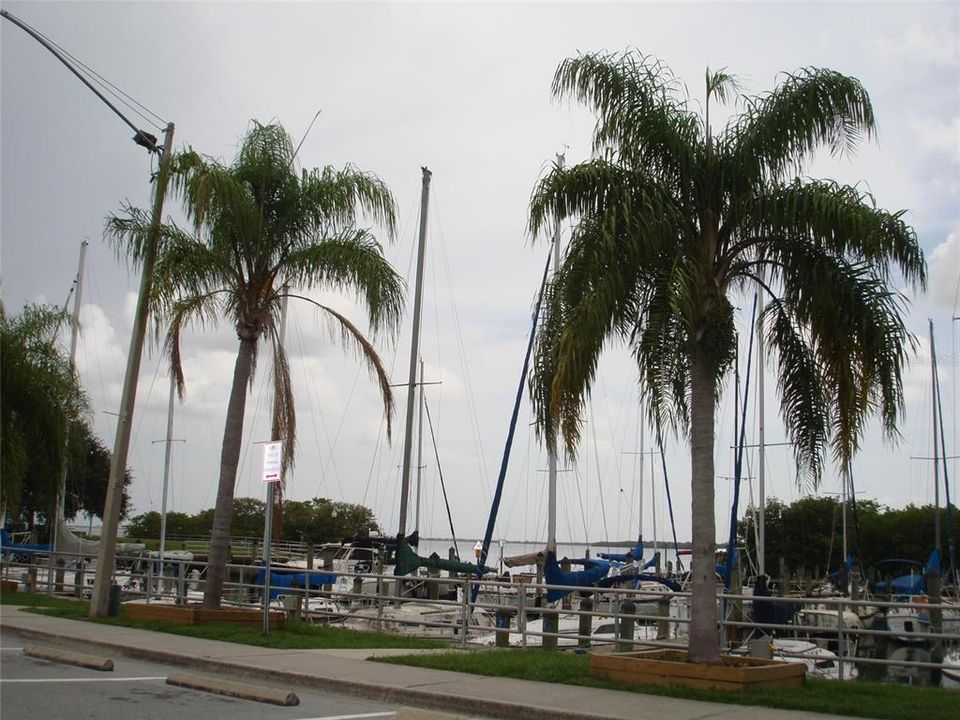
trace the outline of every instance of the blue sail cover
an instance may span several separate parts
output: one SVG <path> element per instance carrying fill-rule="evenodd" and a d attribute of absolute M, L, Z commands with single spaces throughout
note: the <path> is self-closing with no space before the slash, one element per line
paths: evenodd
<path fill-rule="evenodd" d="M 645 581 L 657 582 L 675 592 L 681 592 L 682 588 L 680 584 L 674 580 L 653 574 L 641 573 L 625 573 L 627 574 L 614 575 L 603 578 L 597 583 L 598 586 L 606 588 L 622 584 L 634 584 L 639 585 L 640 582 Z"/>
<path fill-rule="evenodd" d="M 596 586 L 599 581 L 606 576 L 610 568 L 610 563 L 601 559 L 587 559 L 579 561 L 585 565 L 585 569 L 581 571 L 565 572 L 560 568 L 554 552 L 550 551 L 546 555 L 544 562 L 544 577 L 547 584 L 552 585 L 560 585 L 587 588 Z M 547 595 L 547 602 L 554 602 L 568 595 L 571 590 L 561 590 L 549 589 Z"/>
<path fill-rule="evenodd" d="M 919 569 L 923 567 L 916 560 L 902 559 L 884 559 L 874 564 L 877 569 L 889 566 L 918 566 L 918 571 L 892 578 L 889 582 L 883 581 L 877 581 L 874 585 L 874 592 L 881 594 L 904 595 L 912 595 L 923 594 L 926 589 L 924 570 Z M 937 562 L 940 554 L 936 554 Z"/>
<path fill-rule="evenodd" d="M 286 590 L 291 588 L 304 589 L 319 588 L 326 584 L 334 584 L 337 580 L 336 574 L 315 571 L 286 573 L 282 572 L 270 571 L 270 598 L 274 599 Z M 262 586 L 264 580 L 264 568 L 259 568 L 256 575 L 256 582 Z"/>
<path fill-rule="evenodd" d="M 6 529 L 2 528 L 0 531 L 0 545 L 4 554 L 43 553 L 49 553 L 51 550 L 51 544 L 22 544 L 14 543 Z"/>
<path fill-rule="evenodd" d="M 641 561 L 643 554 L 643 542 L 642 535 L 639 535 L 635 548 L 625 553 L 598 553 L 598 556 L 603 559 L 620 562 Z"/>

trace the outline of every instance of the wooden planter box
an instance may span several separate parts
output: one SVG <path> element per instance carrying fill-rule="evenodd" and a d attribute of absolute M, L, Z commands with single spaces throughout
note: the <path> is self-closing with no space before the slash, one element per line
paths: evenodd
<path fill-rule="evenodd" d="M 14 593 L 18 591 L 18 585 L 17 581 L 13 580 L 2 580 L 0 583 L 0 592 L 5 593 Z"/>
<path fill-rule="evenodd" d="M 122 606 L 124 617 L 138 620 L 167 622 L 174 624 L 194 625 L 214 623 L 225 623 L 258 627 L 263 627 L 263 611 L 230 608 L 215 610 L 206 610 L 199 606 L 191 605 L 180 606 L 157 603 L 127 603 Z M 271 629 L 283 628 L 285 621 L 285 614 L 272 611 L 269 615 L 269 624 Z"/>
<path fill-rule="evenodd" d="M 803 686 L 805 681 L 805 667 L 801 664 L 745 657 L 723 656 L 720 665 L 699 664 L 687 662 L 687 652 L 675 650 L 650 650 L 637 652 L 610 654 L 590 654 L 589 672 L 590 676 L 635 684 L 645 684 L 672 687 L 689 687 L 743 692 L 753 689 L 774 687 L 787 688 Z"/>

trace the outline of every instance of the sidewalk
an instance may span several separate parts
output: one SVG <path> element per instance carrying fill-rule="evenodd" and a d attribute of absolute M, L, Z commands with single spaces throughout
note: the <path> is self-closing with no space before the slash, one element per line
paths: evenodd
<path fill-rule="evenodd" d="M 587 688 L 367 662 L 365 657 L 418 652 L 406 650 L 282 650 L 261 648 L 45 616 L 22 611 L 12 606 L 0 606 L 0 627 L 23 638 L 85 652 L 154 660 L 209 673 L 240 675 L 254 684 L 286 689 L 305 687 L 353 695 L 391 704 L 406 705 L 457 714 L 509 720 L 662 720 L 665 716 L 673 720 L 839 720 L 842 716 L 726 704 L 708 703 L 592 688 Z"/>

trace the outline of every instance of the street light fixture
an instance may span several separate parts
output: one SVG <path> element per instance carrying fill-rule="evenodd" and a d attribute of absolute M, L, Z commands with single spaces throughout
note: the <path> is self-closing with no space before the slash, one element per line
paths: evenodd
<path fill-rule="evenodd" d="M 115 440 L 111 462 L 105 505 L 102 517 L 103 523 L 97 556 L 97 569 L 90 607 L 90 617 L 103 617 L 107 615 L 110 586 L 113 580 L 116 543 L 129 443 L 153 277 L 155 266 L 163 205 L 170 172 L 170 160 L 173 146 L 174 124 L 169 122 L 165 128 L 163 146 L 158 148 L 156 136 L 138 128 L 127 118 L 69 63 L 63 55 L 41 35 L 5 10 L 0 10 L 0 16 L 14 23 L 36 40 L 72 72 L 134 131 L 134 142 L 150 151 L 161 155 L 156 181 L 150 228 L 145 250 L 136 311 L 128 355 Z"/>

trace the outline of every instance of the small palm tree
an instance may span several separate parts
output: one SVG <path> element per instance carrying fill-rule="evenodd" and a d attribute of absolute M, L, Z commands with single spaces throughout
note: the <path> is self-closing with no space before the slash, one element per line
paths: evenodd
<path fill-rule="evenodd" d="M 41 306 L 26 306 L 18 316 L 8 317 L 0 302 L 0 466 L 0 473 L 3 477 L 0 506 L 14 516 L 18 513 L 25 482 L 44 483 L 45 487 L 30 487 L 32 497 L 44 499 L 43 511 L 54 519 L 58 482 L 65 466 L 76 460 L 79 444 L 69 444 L 83 427 L 81 416 L 88 404 L 69 359 L 55 339 L 60 326 L 69 319 L 64 312 Z"/>
<path fill-rule="evenodd" d="M 886 434 L 894 437 L 902 400 L 901 369 L 913 342 L 901 319 L 904 299 L 889 287 L 893 267 L 912 283 L 925 286 L 925 263 L 914 233 L 897 213 L 882 211 L 864 191 L 832 182 L 796 178 L 819 147 L 844 155 L 874 132 L 874 113 L 867 93 L 857 80 L 826 69 L 806 69 L 785 77 L 774 91 L 753 99 L 740 96 L 733 76 L 707 71 L 704 116 L 690 110 L 683 87 L 662 62 L 629 52 L 622 54 L 587 54 L 561 62 L 551 86 L 555 97 L 574 97 L 597 112 L 593 159 L 568 169 L 556 167 L 534 188 L 529 219 L 534 234 L 554 219 L 577 219 L 563 263 L 549 287 L 530 388 L 544 435 L 552 446 L 561 432 L 568 452 L 573 454 L 579 438 L 585 397 L 593 383 L 601 350 L 609 338 L 627 345 L 634 359 L 651 418 L 659 433 L 671 427 L 689 434 L 692 472 L 693 592 L 689 655 L 694 662 L 718 662 L 714 569 L 714 424 L 720 384 L 733 359 L 736 340 L 731 293 L 758 285 L 769 303 L 762 319 L 778 373 L 782 415 L 799 462 L 815 482 L 828 446 L 841 466 L 848 466 L 869 414 L 879 412 Z M 745 109 L 714 136 L 710 124 L 710 101 L 737 98 Z"/>
<path fill-rule="evenodd" d="M 403 285 L 370 230 L 356 227 L 358 209 L 392 234 L 395 226 L 395 201 L 381 179 L 352 167 L 295 172 L 295 152 L 289 137 L 280 125 L 253 123 L 232 165 L 188 151 L 175 157 L 172 185 L 180 195 L 195 234 L 191 235 L 170 224 L 163 229 L 152 299 L 158 334 L 166 333 L 172 372 L 183 393 L 180 342 L 181 329 L 192 319 L 204 323 L 226 315 L 236 331 L 239 343 L 222 444 L 218 492 L 214 516 L 204 601 L 205 608 L 219 608 L 228 552 L 235 481 L 240 452 L 247 388 L 253 377 L 260 340 L 269 341 L 273 355 L 274 429 L 283 444 L 284 467 L 294 460 L 295 412 L 286 354 L 279 341 L 282 299 L 297 290 L 323 287 L 355 292 L 366 306 L 372 331 L 397 330 L 403 307 Z M 386 372 L 372 344 L 350 320 L 329 306 L 315 303 L 332 321 L 342 343 L 354 345 L 379 382 L 389 426 L 393 403 Z M 128 208 L 124 217 L 111 217 L 106 231 L 135 261 L 141 259 L 149 220 L 144 212 Z"/>

